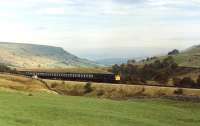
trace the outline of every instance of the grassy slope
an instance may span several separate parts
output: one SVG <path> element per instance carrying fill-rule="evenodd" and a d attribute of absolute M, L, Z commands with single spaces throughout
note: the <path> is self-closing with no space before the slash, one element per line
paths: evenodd
<path fill-rule="evenodd" d="M 199 69 L 200 65 L 200 46 L 194 46 L 185 50 L 179 54 L 175 55 L 173 55 L 173 57 L 178 64 L 179 66 L 190 67 L 198 67 Z M 140 64 L 151 63 L 155 61 L 155 59 L 149 61 L 145 61 L 144 63 L 141 62 L 137 64 Z M 162 60 L 168 56 L 161 56 L 159 57 L 157 58 L 161 60 Z"/>
<path fill-rule="evenodd" d="M 62 49 L 62 48 L 50 46 L 40 45 L 29 44 L 15 43 L 6 43 L 0 42 L 0 47 L 1 53 L 0 57 L 1 61 L 0 62 L 3 63 L 7 64 L 10 66 L 24 68 L 61 68 L 80 67 L 93 67 L 98 66 L 96 63 L 83 59 L 77 57 Z"/>
<path fill-rule="evenodd" d="M 14 90 L 30 92 L 43 92 L 56 93 L 54 92 L 53 92 L 49 90 L 48 89 L 41 81 L 35 79 L 23 77 L 24 76 L 20 76 L 5 74 L 0 74 L 0 88 L 2 88 L 6 90 Z"/>
<path fill-rule="evenodd" d="M 169 101 L 159 100 L 146 100 L 124 101 L 115 101 L 109 100 L 80 97 L 63 96 L 55 95 L 39 94 L 35 94 L 32 96 L 28 96 L 24 94 L 18 93 L 12 93 L 4 92 L 0 91 L 0 114 L 0 124 L 6 126 L 131 126 L 135 125 L 140 126 L 195 126 L 200 125 L 200 103 L 180 102 Z"/>
<path fill-rule="evenodd" d="M 56 80 L 45 80 L 50 87 L 55 90 L 63 94 L 68 95 L 75 95 L 82 96 L 87 95 L 95 97 L 109 98 L 114 99 L 126 99 L 133 98 L 139 96 L 157 97 L 164 96 L 176 96 L 175 91 L 176 91 L 180 88 L 166 87 L 151 86 L 135 85 L 113 84 L 101 83 L 92 83 L 92 92 L 88 94 L 85 94 L 84 91 L 84 87 L 86 83 L 86 82 L 63 81 Z M 200 89 L 192 89 L 182 88 L 182 95 L 187 96 L 200 96 Z"/>

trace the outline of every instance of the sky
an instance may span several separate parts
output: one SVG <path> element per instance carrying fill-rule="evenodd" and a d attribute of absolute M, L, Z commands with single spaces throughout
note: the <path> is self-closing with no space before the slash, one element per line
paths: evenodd
<path fill-rule="evenodd" d="M 110 51 L 122 48 L 151 48 L 170 49 L 174 48 L 183 49 L 193 45 L 200 44 L 200 0 L 0 0 L 0 41 L 10 42 L 31 43 L 49 45 L 59 46 L 69 51 L 71 51 L 79 55 L 83 54 L 87 50 L 99 50 L 106 49 Z"/>

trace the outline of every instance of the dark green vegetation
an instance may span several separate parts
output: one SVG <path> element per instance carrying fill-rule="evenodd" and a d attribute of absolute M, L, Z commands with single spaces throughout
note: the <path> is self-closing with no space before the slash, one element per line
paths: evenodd
<path fill-rule="evenodd" d="M 113 66 L 111 71 L 116 74 L 122 75 L 121 76 L 121 82 L 130 84 L 133 83 L 146 84 L 150 84 L 150 82 L 154 82 L 153 85 L 175 86 L 179 87 L 196 88 L 200 88 L 200 77 L 198 72 L 200 69 L 190 68 L 181 67 L 177 64 L 172 56 L 168 56 L 162 60 L 157 59 L 151 63 L 147 63 L 143 65 L 139 65 L 134 62 L 127 62 L 127 64 L 115 65 Z M 194 78 L 190 78 L 191 75 L 185 76 L 186 75 L 190 73 L 196 74 L 194 73 L 197 72 L 196 77 L 198 74 L 198 77 Z M 152 57 L 150 60 L 153 59 Z"/>
<path fill-rule="evenodd" d="M 132 85 L 118 84 L 98 83 L 79 82 L 69 81 L 49 80 L 43 80 L 48 86 L 51 90 L 56 92 L 59 94 L 63 95 L 82 96 L 86 96 L 102 98 L 115 99 L 121 100 L 124 99 L 130 99 L 139 97 L 154 98 L 166 97 L 175 98 L 179 98 L 176 96 L 179 96 L 183 98 L 183 100 L 187 100 L 187 96 L 188 98 L 192 98 L 188 100 L 197 99 L 195 100 L 200 101 L 200 98 L 198 98 L 200 95 L 200 90 L 198 89 L 181 88 L 169 87 L 150 86 L 138 85 Z"/>
<path fill-rule="evenodd" d="M 25 44 L 17 43 L 0 43 L 0 47 L 1 53 L 0 58 L 2 63 L 8 64 L 8 65 L 13 67 L 32 68 L 58 68 L 77 67 L 92 67 L 97 66 L 96 64 L 88 60 L 79 58 L 71 54 L 63 49 L 59 47 L 48 46 L 42 45 Z"/>
<path fill-rule="evenodd" d="M 15 69 L 11 69 L 11 68 L 4 64 L 1 64 L 0 62 L 0 72 L 16 72 L 16 70 Z"/>
<path fill-rule="evenodd" d="M 0 91 L 0 114 L 0 124 L 4 126 L 131 126 L 135 125 L 140 126 L 196 126 L 200 125 L 200 103 L 178 102 L 166 100 L 151 100 L 116 101 L 108 100 L 91 98 L 81 97 L 61 96 L 57 95 L 39 94 L 31 94 L 8 92 L 4 92 Z"/>
<path fill-rule="evenodd" d="M 155 62 L 143 65 L 143 66 L 136 65 L 133 63 L 121 64 L 120 66 L 116 65 L 115 64 L 112 68 L 112 71 L 113 73 L 121 75 L 121 80 L 123 83 L 136 82 L 141 82 L 146 83 L 147 80 L 152 80 L 157 81 L 161 83 L 162 83 L 166 82 L 169 78 L 169 76 L 173 76 L 175 74 L 175 70 L 178 66 L 177 65 L 172 57 L 168 57 L 162 61 L 158 60 L 155 61 Z"/>

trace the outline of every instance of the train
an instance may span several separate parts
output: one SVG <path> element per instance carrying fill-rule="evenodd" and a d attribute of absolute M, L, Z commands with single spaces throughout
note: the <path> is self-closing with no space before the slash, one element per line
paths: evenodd
<path fill-rule="evenodd" d="M 30 77 L 45 79 L 60 80 L 78 81 L 82 81 L 95 82 L 114 83 L 116 83 L 120 81 L 120 76 L 112 73 L 81 73 L 65 72 L 52 72 L 36 71 L 18 71 L 19 74 Z"/>

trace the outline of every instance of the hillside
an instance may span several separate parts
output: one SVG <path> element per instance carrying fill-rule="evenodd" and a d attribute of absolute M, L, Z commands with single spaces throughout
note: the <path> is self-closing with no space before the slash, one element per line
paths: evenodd
<path fill-rule="evenodd" d="M 198 46 L 194 46 L 187 49 L 183 51 L 179 54 L 173 56 L 175 60 L 179 65 L 179 66 L 190 67 L 200 67 L 200 45 L 196 45 Z"/>
<path fill-rule="evenodd" d="M 192 67 L 199 68 L 200 66 L 200 45 L 196 45 L 198 46 L 193 46 L 187 49 L 182 51 L 178 54 L 174 55 L 171 55 L 174 59 L 176 63 L 180 66 L 187 67 Z M 167 54 L 166 56 L 162 56 L 151 59 L 147 61 L 146 60 L 144 61 L 140 61 L 139 64 L 142 64 L 151 63 L 158 59 L 162 60 L 163 59 L 167 57 Z"/>
<path fill-rule="evenodd" d="M 9 64 L 9 66 L 11 66 L 21 68 L 60 68 L 79 67 L 92 67 L 97 66 L 96 64 L 88 60 L 79 58 L 71 54 L 63 49 L 59 47 L 48 46 L 44 45 L 25 44 L 19 43 L 0 43 L 0 52 L 1 50 L 0 58 L 0 62 L 3 63 Z"/>

